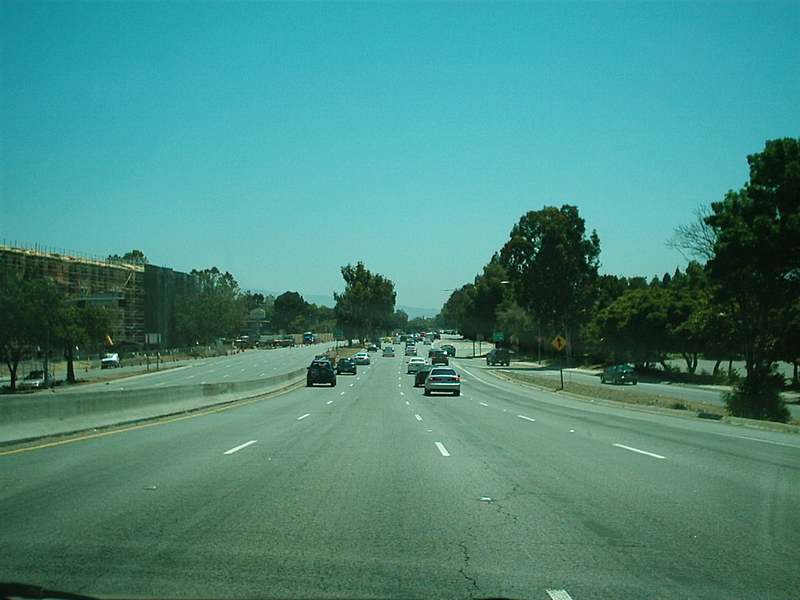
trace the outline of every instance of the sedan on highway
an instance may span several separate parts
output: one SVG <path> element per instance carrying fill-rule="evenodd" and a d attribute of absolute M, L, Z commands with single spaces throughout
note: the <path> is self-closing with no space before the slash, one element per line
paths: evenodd
<path fill-rule="evenodd" d="M 427 396 L 434 392 L 449 392 L 456 396 L 460 395 L 460 378 L 455 369 L 448 367 L 433 367 L 425 381 L 424 395 Z"/>
<path fill-rule="evenodd" d="M 387 346 L 383 348 L 383 356 L 386 357 L 393 357 L 395 356 L 395 352 L 393 347 L 391 346 Z"/>
<path fill-rule="evenodd" d="M 336 370 L 337 374 L 348 373 L 355 375 L 357 374 L 357 366 L 353 359 L 349 357 L 343 357 L 337 361 Z"/>
<path fill-rule="evenodd" d="M 412 357 L 407 364 L 407 374 L 416 373 L 420 366 L 426 363 L 426 359 L 419 357 Z"/>
<path fill-rule="evenodd" d="M 359 352 L 351 356 L 356 365 L 370 365 L 370 355 L 366 352 Z"/>

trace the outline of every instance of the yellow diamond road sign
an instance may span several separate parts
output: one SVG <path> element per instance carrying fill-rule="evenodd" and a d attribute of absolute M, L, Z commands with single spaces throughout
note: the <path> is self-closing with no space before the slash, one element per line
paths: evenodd
<path fill-rule="evenodd" d="M 557 335 L 551 342 L 552 346 L 553 346 L 559 351 L 563 350 L 567 343 L 566 339 L 560 335 Z"/>

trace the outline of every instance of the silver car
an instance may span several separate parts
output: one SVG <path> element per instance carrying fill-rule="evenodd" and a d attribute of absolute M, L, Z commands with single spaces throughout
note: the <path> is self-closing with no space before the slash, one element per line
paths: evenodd
<path fill-rule="evenodd" d="M 425 386 L 424 395 L 429 395 L 433 392 L 449 392 L 456 396 L 460 395 L 460 378 L 456 371 L 451 367 L 433 367 L 425 380 Z"/>

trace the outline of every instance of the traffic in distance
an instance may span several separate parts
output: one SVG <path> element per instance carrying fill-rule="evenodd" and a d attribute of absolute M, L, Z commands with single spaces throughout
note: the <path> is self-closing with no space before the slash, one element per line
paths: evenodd
<path fill-rule="evenodd" d="M 414 387 L 423 387 L 425 396 L 437 392 L 447 393 L 457 396 L 461 394 L 460 377 L 455 368 L 449 367 L 450 359 L 456 355 L 456 348 L 451 344 L 443 344 L 437 348 L 432 347 L 434 340 L 439 339 L 441 335 L 437 332 L 426 334 L 399 334 L 394 337 L 365 344 L 366 348 L 349 356 L 325 358 L 315 358 L 307 368 L 306 385 L 311 387 L 317 384 L 326 384 L 332 387 L 337 384 L 337 376 L 345 373 L 355 375 L 359 366 L 366 366 L 371 364 L 370 352 L 381 351 L 384 358 L 395 358 L 394 346 L 383 343 L 403 344 L 407 367 L 406 373 L 415 375 Z M 418 344 L 429 347 L 426 358 L 418 355 Z"/>

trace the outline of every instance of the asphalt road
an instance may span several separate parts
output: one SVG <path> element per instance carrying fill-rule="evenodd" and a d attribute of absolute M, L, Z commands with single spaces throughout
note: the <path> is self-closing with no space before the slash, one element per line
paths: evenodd
<path fill-rule="evenodd" d="M 463 376 L 462 396 L 422 396 L 400 357 L 377 358 L 355 376 L 341 376 L 336 387 L 299 388 L 273 397 L 199 415 L 26 449 L 0 448 L 0 580 L 23 581 L 60 589 L 99 595 L 249 598 L 433 597 L 440 598 L 796 598 L 800 570 L 800 436 L 596 405 L 501 381 L 463 361 L 452 361 Z"/>
<path fill-rule="evenodd" d="M 687 385 L 653 378 L 643 377 L 636 386 L 626 385 L 614 386 L 617 391 L 643 392 L 675 399 L 696 402 L 705 402 L 720 406 L 724 405 L 722 393 L 730 388 L 722 386 L 709 386 Z M 491 367 L 531 373 L 539 376 L 548 377 L 556 381 L 560 380 L 561 374 L 557 366 L 515 361 L 508 367 Z M 573 382 L 589 385 L 600 385 L 599 373 L 580 368 L 564 368 L 563 375 L 565 382 Z M 460 356 L 473 356 L 473 344 L 469 342 L 453 342 L 456 346 Z M 793 419 L 800 419 L 800 405 L 796 401 L 796 394 L 789 397 L 795 400 L 787 404 Z M 476 368 L 480 368 L 485 365 L 485 361 L 481 358 L 474 361 Z M 487 352 L 491 345 L 484 342 L 482 346 L 482 353 Z M 477 356 L 478 350 L 476 346 L 475 351 Z"/>

